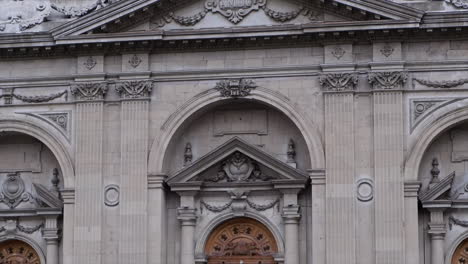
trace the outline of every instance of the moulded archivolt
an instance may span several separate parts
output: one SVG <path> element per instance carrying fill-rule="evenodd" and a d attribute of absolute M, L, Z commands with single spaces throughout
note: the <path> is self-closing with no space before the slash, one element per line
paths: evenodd
<path fill-rule="evenodd" d="M 361 179 L 357 181 L 357 197 L 359 201 L 365 202 L 370 201 L 373 199 L 374 195 L 374 185 L 372 180 L 370 179 Z"/>

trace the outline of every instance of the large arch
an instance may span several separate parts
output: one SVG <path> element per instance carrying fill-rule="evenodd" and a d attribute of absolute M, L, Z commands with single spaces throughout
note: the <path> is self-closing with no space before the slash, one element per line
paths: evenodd
<path fill-rule="evenodd" d="M 467 99 L 448 105 L 437 110 L 430 116 L 423 121 L 413 132 L 408 141 L 412 143 L 405 164 L 405 181 L 418 181 L 419 166 L 425 152 L 432 142 L 442 133 L 451 127 L 468 120 L 468 99 Z"/>
<path fill-rule="evenodd" d="M 213 230 L 214 230 L 220 225 L 227 221 L 240 217 L 231 212 L 228 213 L 225 213 L 218 216 L 212 220 L 205 226 L 201 232 L 201 234 L 196 241 L 195 250 L 195 255 L 196 259 L 202 258 L 206 257 L 204 252 L 207 241 Z M 251 218 L 259 222 L 269 229 L 269 230 L 273 235 L 276 241 L 278 249 L 278 258 L 284 256 L 284 252 L 285 248 L 284 241 L 280 231 L 269 219 L 261 215 L 249 212 L 245 212 L 242 217 Z"/>
<path fill-rule="evenodd" d="M 57 129 L 34 117 L 19 114 L 17 115 L 5 115 L 0 116 L 0 132 L 4 131 L 19 132 L 33 137 L 39 140 L 47 146 L 52 152 L 56 158 L 62 170 L 64 181 L 64 187 L 72 189 L 74 188 L 74 170 L 72 158 L 72 147 L 61 133 L 52 133 L 55 129 Z"/>
<path fill-rule="evenodd" d="M 297 109 L 292 104 L 288 98 L 279 93 L 263 87 L 259 87 L 253 90 L 249 96 L 244 98 L 248 100 L 254 100 L 268 105 L 278 110 L 290 118 L 292 122 L 296 125 L 301 132 L 305 140 L 310 157 L 311 169 L 325 169 L 325 161 L 323 143 L 318 128 Z M 182 106 L 173 114 L 168 118 L 162 127 L 162 135 L 153 142 L 149 156 L 149 175 L 162 174 L 166 173 L 163 168 L 165 156 L 170 142 L 175 134 L 179 129 L 192 115 L 210 105 L 231 99 L 232 98 L 221 97 L 216 89 L 210 89 L 195 96 Z"/>

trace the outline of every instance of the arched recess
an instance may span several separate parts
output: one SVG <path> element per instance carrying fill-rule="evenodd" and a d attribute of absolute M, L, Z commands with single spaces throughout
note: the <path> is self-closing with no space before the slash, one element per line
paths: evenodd
<path fill-rule="evenodd" d="M 0 132 L 4 131 L 19 132 L 33 137 L 39 140 L 49 148 L 55 156 L 62 170 L 64 181 L 64 187 L 72 189 L 74 188 L 74 170 L 71 152 L 72 148 L 64 136 L 59 133 L 52 133 L 55 129 L 55 128 L 33 117 L 18 115 L 10 115 L 6 116 L 0 116 Z"/>
<path fill-rule="evenodd" d="M 465 260 L 466 263 L 468 263 L 468 254 L 466 250 L 464 249 L 468 248 L 468 231 L 466 232 L 465 232 L 454 241 L 450 247 L 445 259 L 445 264 L 461 264 L 464 262 L 457 262 L 457 259 L 459 259 L 461 254 Z"/>
<path fill-rule="evenodd" d="M 208 223 L 203 229 L 198 237 L 196 241 L 195 253 L 196 259 L 206 259 L 205 250 L 208 240 L 210 236 L 217 227 L 229 221 L 240 217 L 231 212 L 220 215 Z M 284 242 L 281 234 L 278 228 L 265 217 L 264 216 L 249 212 L 245 212 L 243 216 L 245 218 L 249 218 L 257 221 L 264 226 L 270 231 L 274 238 L 276 243 L 277 248 L 277 252 L 276 257 L 281 258 L 284 256 Z"/>
<path fill-rule="evenodd" d="M 411 146 L 405 164 L 405 181 L 417 181 L 418 179 L 420 164 L 424 154 L 429 146 L 437 137 L 448 129 L 461 123 L 468 120 L 468 99 L 457 102 L 456 104 L 448 105 L 436 111 L 415 129 L 409 139 L 409 142 L 414 142 Z"/>
<path fill-rule="evenodd" d="M 20 242 L 25 244 L 31 248 L 38 255 L 40 262 L 40 264 L 46 264 L 46 261 L 44 253 L 40 247 L 36 242 L 29 238 L 16 234 L 14 235 L 8 235 L 1 238 L 0 239 L 0 249 L 1 251 L 1 246 L 3 243 L 7 243 L 11 242 L 13 243 Z M 5 262 L 0 262 L 0 263 L 4 263 Z"/>
<path fill-rule="evenodd" d="M 166 173 L 163 166 L 168 147 L 175 134 L 184 124 L 190 117 L 199 111 L 213 104 L 233 99 L 220 96 L 218 90 L 210 89 L 195 96 L 181 107 L 173 114 L 168 118 L 162 127 L 162 135 L 153 142 L 149 156 L 149 175 L 162 174 Z M 243 99 L 257 101 L 270 106 L 278 110 L 290 118 L 301 132 L 307 145 L 308 152 L 310 156 L 310 163 L 313 169 L 321 170 L 325 168 L 325 161 L 323 143 L 317 127 L 309 120 L 292 104 L 288 98 L 279 93 L 263 87 L 259 87 L 252 91 L 250 95 Z"/>

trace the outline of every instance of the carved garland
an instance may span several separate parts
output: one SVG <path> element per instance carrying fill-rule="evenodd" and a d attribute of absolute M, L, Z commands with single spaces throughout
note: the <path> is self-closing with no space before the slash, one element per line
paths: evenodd
<path fill-rule="evenodd" d="M 247 204 L 252 208 L 258 211 L 264 211 L 274 207 L 275 205 L 279 203 L 280 200 L 278 199 L 274 200 L 274 201 L 269 203 L 265 205 L 260 205 L 253 202 L 247 199 L 246 200 Z"/>
<path fill-rule="evenodd" d="M 42 223 L 36 226 L 32 227 L 27 227 L 23 226 L 18 223 L 17 224 L 16 228 L 17 226 L 18 231 L 28 234 L 31 234 L 37 231 L 43 227 L 44 227 L 44 224 Z"/>
<path fill-rule="evenodd" d="M 468 221 L 465 221 L 454 218 L 456 217 L 450 216 L 449 219 L 449 229 L 451 230 L 453 225 L 458 225 L 464 227 L 468 227 Z"/>
<path fill-rule="evenodd" d="M 233 202 L 232 200 L 224 205 L 219 206 L 215 206 L 207 204 L 207 203 L 202 200 L 199 202 L 207 209 L 212 212 L 217 213 L 227 210 L 231 206 Z"/>
<path fill-rule="evenodd" d="M 433 88 L 453 88 L 468 83 L 468 79 L 463 79 L 451 81 L 433 81 L 425 80 L 414 78 L 414 82 L 415 81 L 425 86 Z"/>
<path fill-rule="evenodd" d="M 468 1 L 466 0 L 444 0 L 448 3 L 449 3 L 458 8 L 468 9 Z"/>
<path fill-rule="evenodd" d="M 43 96 L 27 96 L 15 94 L 12 94 L 15 98 L 24 102 L 33 103 L 39 103 L 46 102 L 62 97 L 62 96 L 67 94 L 69 92 L 66 90 L 64 91 L 59 93 Z"/>

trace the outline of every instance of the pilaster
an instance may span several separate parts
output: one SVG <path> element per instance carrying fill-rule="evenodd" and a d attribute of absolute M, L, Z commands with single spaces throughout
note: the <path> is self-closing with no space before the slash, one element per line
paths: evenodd
<path fill-rule="evenodd" d="M 325 212 L 326 212 L 325 203 L 326 198 L 325 195 L 325 187 L 326 179 L 325 172 L 321 170 L 319 171 L 309 170 L 309 175 L 311 180 L 312 210 L 312 225 L 311 229 L 312 233 L 311 237 L 312 245 L 312 263 L 321 264 L 325 264 L 326 259 L 325 240 L 326 221 Z"/>
<path fill-rule="evenodd" d="M 374 155 L 375 199 L 375 230 L 376 264 L 383 264 L 404 263 L 405 259 L 405 244 L 403 207 L 404 203 L 404 190 L 402 170 L 404 153 L 403 144 L 403 95 L 402 91 L 406 78 L 406 74 L 402 72 L 375 72 L 369 74 L 369 82 L 374 90 L 373 96 L 374 122 Z"/>
<path fill-rule="evenodd" d="M 419 228 L 418 217 L 418 192 L 422 183 L 415 181 L 413 182 L 404 182 L 405 208 L 405 248 L 406 246 L 405 258 L 406 264 L 419 263 L 419 237 L 418 232 Z"/>
<path fill-rule="evenodd" d="M 59 264 L 59 231 L 58 227 L 57 216 L 46 216 L 44 228 L 42 229 L 42 233 L 43 237 L 46 242 L 46 264 Z"/>
<path fill-rule="evenodd" d="M 320 78 L 320 82 L 324 91 L 325 111 L 325 152 L 327 153 L 326 166 L 327 176 L 325 180 L 326 196 L 326 263 L 349 263 L 351 264 L 356 262 L 355 227 L 355 211 L 354 170 L 354 90 L 358 81 L 357 75 L 353 73 L 337 73 L 324 75 Z M 338 248 L 343 250 L 332 250 Z"/>
<path fill-rule="evenodd" d="M 428 232 L 431 242 L 431 257 L 430 264 L 440 263 L 444 263 L 445 260 L 444 249 L 446 230 L 446 225 L 444 221 L 444 211 L 451 206 L 451 201 L 445 201 L 441 200 L 439 201 L 435 201 L 423 202 L 423 207 L 429 210 L 430 214 L 429 228 Z"/>
<path fill-rule="evenodd" d="M 63 199 L 63 205 L 64 209 L 63 216 L 63 228 L 62 226 L 63 232 L 62 237 L 63 237 L 62 241 L 63 251 L 62 258 L 63 264 L 73 264 L 74 241 L 73 236 L 74 232 L 74 228 L 75 198 L 75 193 L 74 189 L 62 189 L 61 192 L 61 196 Z"/>
<path fill-rule="evenodd" d="M 283 204 L 285 205 L 283 208 L 282 215 L 285 231 L 285 263 L 290 264 L 300 264 L 299 247 L 299 225 L 301 216 L 300 211 L 300 207 L 297 202 L 297 195 L 301 189 L 286 189 L 281 191 L 283 194 Z"/>
<path fill-rule="evenodd" d="M 123 264 L 147 263 L 147 201 L 148 197 L 147 192 L 147 159 L 148 151 L 149 95 L 152 90 L 152 81 L 136 80 L 134 81 L 124 81 L 116 84 L 116 89 L 122 98 L 121 109 L 121 167 L 120 190 L 120 223 L 119 246 L 119 262 Z"/>
<path fill-rule="evenodd" d="M 76 130 L 75 137 L 76 180 L 75 201 L 74 242 L 73 246 L 74 250 L 74 259 L 73 263 L 90 264 L 101 263 L 102 208 L 103 204 L 102 167 L 103 145 L 103 99 L 107 89 L 107 84 L 102 83 L 78 83 L 72 86 L 72 93 L 77 101 L 75 112 L 75 126 Z"/>
<path fill-rule="evenodd" d="M 164 179 L 168 176 L 164 175 L 148 175 L 148 205 L 150 202 L 152 206 L 148 206 L 148 244 L 147 248 L 148 252 L 148 263 L 153 264 L 166 264 L 166 244 L 165 242 L 167 238 L 166 213 L 166 199 Z"/>
<path fill-rule="evenodd" d="M 181 198 L 181 204 L 178 210 L 178 220 L 180 221 L 181 229 L 181 235 L 180 242 L 181 246 L 180 251 L 180 264 L 193 264 L 195 261 L 195 236 L 194 238 L 196 222 L 197 219 L 195 205 L 195 197 L 198 192 L 196 191 L 184 191 L 182 192 L 178 192 Z"/>

